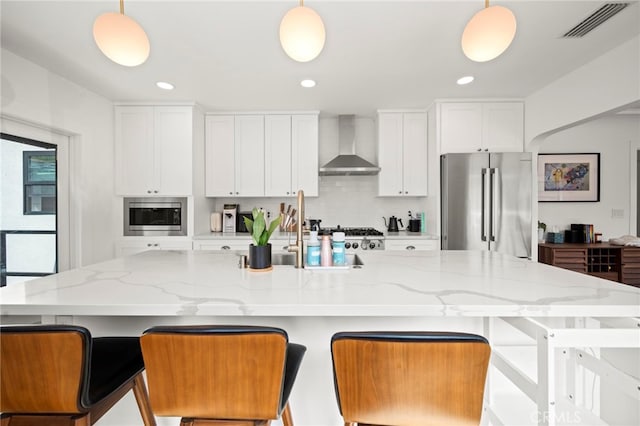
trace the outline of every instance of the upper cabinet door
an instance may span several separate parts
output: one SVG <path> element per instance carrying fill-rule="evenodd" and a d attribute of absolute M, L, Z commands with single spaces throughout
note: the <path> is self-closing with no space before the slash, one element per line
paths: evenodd
<path fill-rule="evenodd" d="M 523 152 L 524 148 L 524 106 L 522 102 L 495 102 L 483 104 L 483 149 L 494 152 Z"/>
<path fill-rule="evenodd" d="M 227 116 L 207 116 L 205 129 L 205 156 L 206 160 L 205 173 L 206 177 L 205 186 L 205 190 L 206 196 L 219 197 L 235 195 L 235 125 L 234 116 L 229 115 Z"/>
<path fill-rule="evenodd" d="M 264 124 L 265 130 L 265 196 L 288 196 L 292 195 L 292 155 L 291 138 L 292 130 L 291 123 L 293 118 L 289 115 L 266 115 Z"/>
<path fill-rule="evenodd" d="M 264 166 L 265 162 L 264 151 L 264 115 L 237 115 L 235 121 L 235 195 L 244 197 L 251 196 L 264 196 Z"/>
<path fill-rule="evenodd" d="M 115 107 L 115 155 L 116 195 L 137 196 L 152 195 L 154 190 L 159 192 L 159 188 L 154 185 L 154 114 L 153 107 L 133 106 Z"/>
<path fill-rule="evenodd" d="M 447 153 L 464 152 L 468 153 L 481 151 L 492 152 L 524 152 L 524 106 L 522 102 L 507 102 L 497 101 L 495 102 L 444 102 L 438 105 L 439 113 L 438 131 L 440 154 Z"/>
<path fill-rule="evenodd" d="M 318 115 L 314 114 L 302 114 L 300 115 L 293 115 L 291 119 L 292 127 L 292 135 L 291 148 L 292 162 L 291 166 L 292 174 L 291 187 L 292 191 L 292 195 L 296 195 L 299 188 L 304 191 L 305 196 L 319 196 L 318 185 Z"/>
<path fill-rule="evenodd" d="M 474 152 L 482 150 L 482 103 L 469 103 L 442 103 L 440 106 L 440 127 L 439 131 L 440 141 L 440 149 L 441 153 L 467 152 Z"/>
<path fill-rule="evenodd" d="M 193 165 L 192 161 L 193 143 L 193 113 L 191 107 L 163 107 L 154 107 L 154 163 L 155 167 L 154 174 L 154 180 L 159 191 L 162 195 L 175 196 L 192 195 L 192 181 Z"/>
<path fill-rule="evenodd" d="M 378 190 L 380 196 L 399 196 L 404 195 L 403 178 L 403 113 L 380 113 L 378 116 L 378 160 L 381 170 L 378 175 Z"/>
<path fill-rule="evenodd" d="M 403 113 L 403 185 L 404 195 L 409 196 L 426 196 L 428 192 L 428 148 L 427 117 L 426 113 L 417 112 L 419 113 Z"/>
<path fill-rule="evenodd" d="M 115 110 L 116 194 L 126 196 L 187 196 L 193 194 L 193 164 L 192 160 L 193 144 L 193 127 L 194 123 L 193 108 L 189 106 L 117 106 Z"/>

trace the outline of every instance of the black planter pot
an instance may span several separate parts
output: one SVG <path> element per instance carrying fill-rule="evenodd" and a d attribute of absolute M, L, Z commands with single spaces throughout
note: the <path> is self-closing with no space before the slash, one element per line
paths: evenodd
<path fill-rule="evenodd" d="M 272 247 L 269 242 L 266 246 L 255 246 L 254 244 L 250 244 L 249 251 L 249 267 L 253 269 L 263 269 L 271 267 L 271 259 Z"/>

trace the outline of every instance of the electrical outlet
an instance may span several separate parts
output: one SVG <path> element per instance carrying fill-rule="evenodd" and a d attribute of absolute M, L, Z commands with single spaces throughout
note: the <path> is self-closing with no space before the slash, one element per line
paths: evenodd
<path fill-rule="evenodd" d="M 73 323 L 73 317 L 70 315 L 57 315 L 55 318 L 55 322 L 56 324 L 67 325 L 72 325 Z"/>
<path fill-rule="evenodd" d="M 611 212 L 611 217 L 614 218 L 624 218 L 624 209 L 612 209 Z"/>

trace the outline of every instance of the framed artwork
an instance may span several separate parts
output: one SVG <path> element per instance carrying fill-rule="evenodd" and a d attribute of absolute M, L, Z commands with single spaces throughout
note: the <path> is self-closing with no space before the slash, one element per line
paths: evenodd
<path fill-rule="evenodd" d="M 538 201 L 545 202 L 600 202 L 600 153 L 571 153 L 569 154 L 538 154 Z"/>

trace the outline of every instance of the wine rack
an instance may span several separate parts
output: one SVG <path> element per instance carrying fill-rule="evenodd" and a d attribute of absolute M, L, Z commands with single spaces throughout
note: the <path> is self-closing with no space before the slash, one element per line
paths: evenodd
<path fill-rule="evenodd" d="M 564 244 L 540 243 L 538 253 L 538 261 L 558 267 L 584 273 L 606 279 L 640 287 L 640 247 L 617 246 L 606 243 L 578 244 Z"/>
<path fill-rule="evenodd" d="M 609 247 L 587 248 L 587 271 L 589 274 L 598 276 L 602 278 L 618 281 L 621 263 L 620 262 L 620 255 L 621 251 L 619 248 Z"/>

